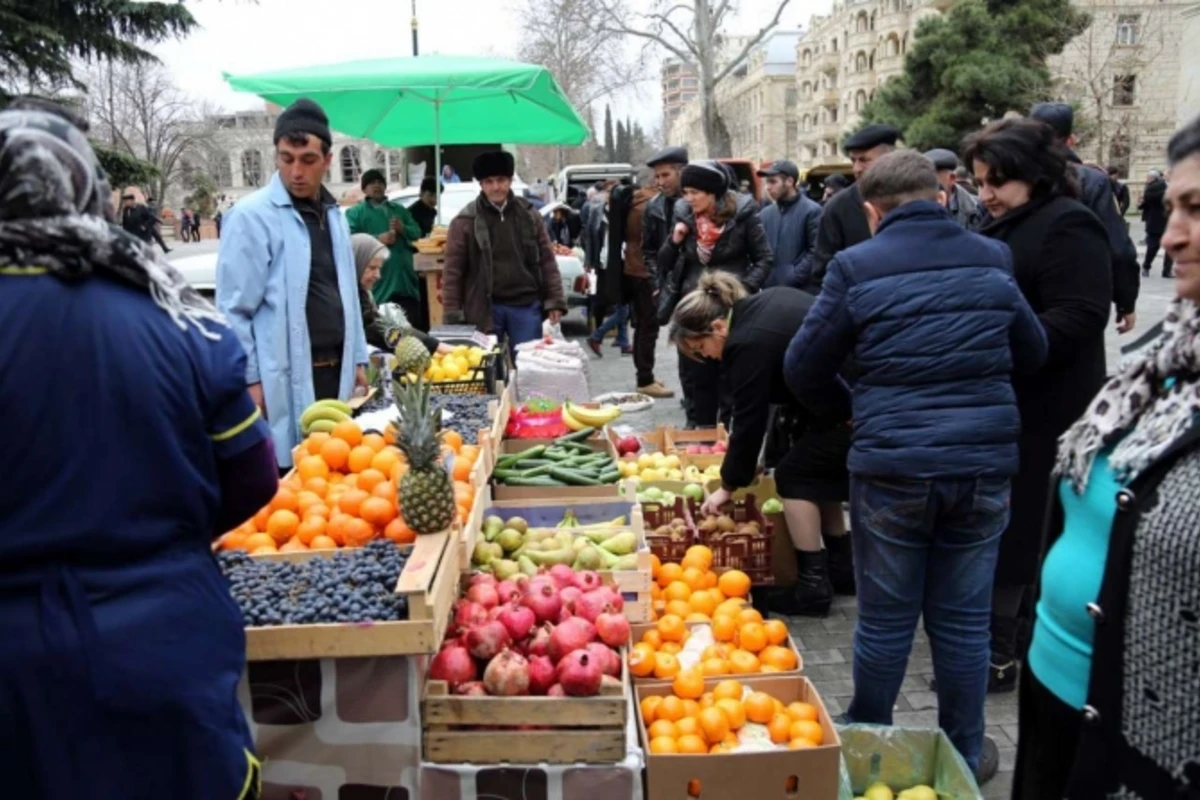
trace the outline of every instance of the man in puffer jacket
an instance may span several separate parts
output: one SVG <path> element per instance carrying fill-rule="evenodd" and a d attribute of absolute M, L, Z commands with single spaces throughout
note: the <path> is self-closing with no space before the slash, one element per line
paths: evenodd
<path fill-rule="evenodd" d="M 1011 476 L 1017 472 L 1020 419 L 1010 378 L 1015 370 L 1035 370 L 1047 356 L 1047 340 L 1041 325 L 1015 283 L 1008 247 L 963 229 L 947 212 L 932 162 L 915 151 L 897 151 L 881 157 L 858 182 L 874 238 L 838 253 L 830 262 L 821 293 L 789 347 L 785 362 L 785 376 L 795 397 L 818 413 L 839 412 L 854 422 L 849 465 L 859 620 L 855 635 L 854 670 L 855 695 L 846 715 L 854 722 L 890 724 L 919 617 L 923 615 L 932 648 L 937 684 L 939 723 L 973 769 L 980 766 L 990 645 L 989 630 L 993 576 L 1001 535 L 1007 526 Z M 857 373 L 851 410 L 836 374 L 852 353 Z"/>

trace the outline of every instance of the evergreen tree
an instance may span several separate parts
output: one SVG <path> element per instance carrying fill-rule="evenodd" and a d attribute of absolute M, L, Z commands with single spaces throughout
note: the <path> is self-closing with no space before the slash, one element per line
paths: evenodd
<path fill-rule="evenodd" d="M 611 110 L 610 106 L 606 104 L 605 109 L 604 128 L 605 136 L 604 140 L 605 150 L 605 160 L 609 163 L 615 162 L 615 153 L 616 147 Z"/>
<path fill-rule="evenodd" d="M 631 134 L 627 123 L 618 122 L 617 129 L 617 144 L 615 161 L 621 163 L 629 163 L 632 157 L 631 150 Z"/>
<path fill-rule="evenodd" d="M 640 162 L 648 155 L 647 151 L 648 147 L 644 130 L 638 122 L 634 122 L 631 140 L 631 154 L 633 160 Z"/>
<path fill-rule="evenodd" d="M 903 73 L 880 87 L 862 114 L 863 123 L 884 122 L 900 127 L 906 145 L 922 150 L 939 147 L 960 151 L 963 137 L 979 129 L 984 120 L 998 119 L 1011 110 L 1025 114 L 1032 104 L 1051 95 L 1051 79 L 1046 63 L 1048 57 L 1060 53 L 1069 41 L 1084 30 L 1091 20 L 1066 0 L 959 0 L 946 15 L 921 21 L 907 53 Z"/>

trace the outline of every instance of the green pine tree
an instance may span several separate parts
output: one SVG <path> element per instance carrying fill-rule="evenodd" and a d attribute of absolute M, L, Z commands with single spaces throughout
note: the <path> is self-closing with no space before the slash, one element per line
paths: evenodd
<path fill-rule="evenodd" d="M 1051 78 L 1045 62 L 1088 26 L 1090 17 L 1074 8 L 1069 0 L 959 0 L 945 16 L 922 20 L 907 53 L 903 73 L 881 86 L 863 112 L 862 123 L 885 122 L 901 128 L 906 145 L 922 150 L 939 147 L 960 151 L 963 138 L 978 129 L 984 121 L 998 119 L 1011 110 L 1026 114 L 1030 105 L 1051 95 Z"/>
<path fill-rule="evenodd" d="M 616 146 L 611 110 L 610 106 L 606 104 L 605 108 L 604 127 L 605 137 L 604 141 L 605 153 L 605 158 L 608 163 L 615 162 Z"/>

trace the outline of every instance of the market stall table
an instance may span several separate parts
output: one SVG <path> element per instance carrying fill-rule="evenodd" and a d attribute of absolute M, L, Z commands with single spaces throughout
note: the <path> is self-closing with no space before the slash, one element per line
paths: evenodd
<path fill-rule="evenodd" d="M 430 330 L 440 327 L 444 321 L 444 310 L 442 294 L 442 278 L 445 258 L 444 254 L 428 254 L 416 253 L 414 257 L 414 270 L 423 278 L 427 292 L 427 313 Z"/>

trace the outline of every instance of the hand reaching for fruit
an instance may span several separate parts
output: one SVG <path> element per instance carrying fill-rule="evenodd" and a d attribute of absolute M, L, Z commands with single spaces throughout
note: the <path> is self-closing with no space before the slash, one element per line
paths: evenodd
<path fill-rule="evenodd" d="M 721 507 L 730 501 L 732 496 L 730 492 L 722 487 L 713 492 L 701 507 L 701 513 L 707 515 L 717 515 L 721 513 Z"/>

